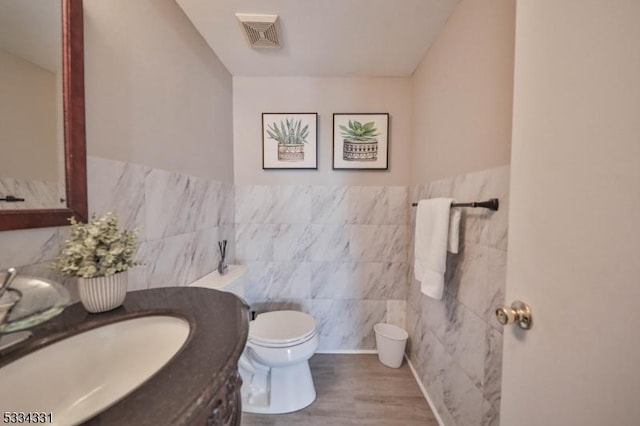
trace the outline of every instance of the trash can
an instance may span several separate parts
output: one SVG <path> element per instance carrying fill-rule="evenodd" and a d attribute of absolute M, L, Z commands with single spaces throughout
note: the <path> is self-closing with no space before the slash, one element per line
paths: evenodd
<path fill-rule="evenodd" d="M 389 367 L 394 368 L 398 368 L 401 366 L 408 336 L 408 333 L 403 329 L 395 325 L 383 323 L 377 323 L 374 327 L 376 338 L 376 343 L 380 362 Z"/>

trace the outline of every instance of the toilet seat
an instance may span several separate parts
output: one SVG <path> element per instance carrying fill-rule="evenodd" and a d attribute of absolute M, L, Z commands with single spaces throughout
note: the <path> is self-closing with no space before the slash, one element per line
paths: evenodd
<path fill-rule="evenodd" d="M 265 347 L 285 347 L 303 343 L 315 336 L 316 332 L 316 320 L 310 315 L 296 311 L 275 311 L 261 314 L 257 316 L 255 320 L 250 322 L 248 339 L 250 343 Z"/>

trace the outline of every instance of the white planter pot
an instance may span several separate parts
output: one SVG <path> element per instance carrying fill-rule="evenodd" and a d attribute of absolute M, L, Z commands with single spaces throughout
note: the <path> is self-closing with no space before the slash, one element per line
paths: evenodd
<path fill-rule="evenodd" d="M 293 162 L 304 161 L 304 144 L 278 144 L 278 161 Z"/>
<path fill-rule="evenodd" d="M 366 142 L 354 141 L 347 139 L 343 139 L 343 160 L 348 161 L 377 161 L 378 151 L 378 141 L 374 140 Z"/>
<path fill-rule="evenodd" d="M 127 292 L 128 276 L 128 271 L 124 271 L 108 277 L 82 278 L 78 278 L 78 287 L 80 299 L 85 308 L 92 313 L 96 313 L 108 311 L 119 307 L 124 301 Z"/>

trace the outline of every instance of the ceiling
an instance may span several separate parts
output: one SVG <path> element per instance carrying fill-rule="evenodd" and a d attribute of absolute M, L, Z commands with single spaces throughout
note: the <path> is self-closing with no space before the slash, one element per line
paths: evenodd
<path fill-rule="evenodd" d="M 406 77 L 411 75 L 453 11 L 459 0 L 175 0 L 233 76 L 251 76 Z M 278 29 L 282 48 L 277 49 L 254 49 L 249 46 L 242 29 L 236 17 L 235 13 L 279 14 Z"/>
<path fill-rule="evenodd" d="M 1 0 L 0 5 L 0 49 L 26 60 L 50 71 L 55 72 L 61 68 L 62 58 L 61 33 L 62 26 L 61 21 L 61 4 L 59 0 L 55 1 L 49 0 Z"/>

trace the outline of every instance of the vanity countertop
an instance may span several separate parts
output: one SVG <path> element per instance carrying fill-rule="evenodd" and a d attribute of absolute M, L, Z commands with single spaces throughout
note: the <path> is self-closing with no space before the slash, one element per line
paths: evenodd
<path fill-rule="evenodd" d="M 210 406 L 215 393 L 219 391 L 229 376 L 235 373 L 237 363 L 246 341 L 248 330 L 248 306 L 240 299 L 230 293 L 194 287 L 169 287 L 129 292 L 123 305 L 115 310 L 98 314 L 89 314 L 79 302 L 69 306 L 61 314 L 47 322 L 31 329 L 34 337 L 0 357 L 0 368 L 19 358 L 44 346 L 75 334 L 108 324 L 124 320 L 151 315 L 172 315 L 186 319 L 190 325 L 189 336 L 180 351 L 157 373 L 123 399 L 85 423 L 89 425 L 190 425 L 198 423 L 202 417 L 204 408 Z"/>

